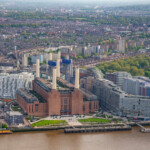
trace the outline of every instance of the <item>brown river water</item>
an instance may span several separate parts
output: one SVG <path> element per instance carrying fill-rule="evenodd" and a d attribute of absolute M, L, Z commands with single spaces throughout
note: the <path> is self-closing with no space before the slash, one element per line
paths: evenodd
<path fill-rule="evenodd" d="M 139 128 L 137 126 L 136 128 L 132 128 L 132 130 L 130 131 L 109 132 L 93 133 L 82 133 L 66 134 L 62 131 L 64 130 L 54 131 L 30 132 L 16 133 L 14 133 L 10 135 L 0 135 L 0 150 L 150 150 L 150 133 L 143 133 L 139 132 Z"/>

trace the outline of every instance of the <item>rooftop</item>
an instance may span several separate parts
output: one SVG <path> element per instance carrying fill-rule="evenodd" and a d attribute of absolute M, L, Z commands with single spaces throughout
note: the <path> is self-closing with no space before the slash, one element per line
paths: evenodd
<path fill-rule="evenodd" d="M 51 83 L 46 80 L 45 80 L 41 78 L 37 78 L 36 77 L 35 82 L 46 91 L 49 92 L 51 91 L 52 87 Z"/>
<path fill-rule="evenodd" d="M 37 97 L 36 97 L 27 90 L 25 89 L 20 89 L 19 88 L 18 93 L 23 99 L 24 97 L 24 100 L 28 103 L 33 103 L 34 101 L 38 101 Z"/>
<path fill-rule="evenodd" d="M 63 93 L 66 92 L 68 93 L 68 92 L 73 90 L 74 89 L 74 85 L 65 80 L 61 78 L 57 77 L 57 90 L 58 88 L 59 92 Z M 45 90 L 45 91 L 50 92 L 52 89 L 52 82 L 51 81 L 39 78 L 36 78 L 35 80 L 37 84 Z"/>
<path fill-rule="evenodd" d="M 91 101 L 94 100 L 98 100 L 97 96 L 92 93 L 91 92 L 86 90 L 86 89 L 81 88 L 80 90 L 83 94 L 84 98 Z"/>
<path fill-rule="evenodd" d="M 2 62 L 1 61 L 0 66 L 9 66 L 13 67 L 13 64 L 11 63 L 6 63 Z"/>
<path fill-rule="evenodd" d="M 74 85 L 63 79 L 59 77 L 57 77 L 57 84 L 58 82 L 62 84 L 62 86 L 66 87 L 67 88 L 74 88 Z M 61 86 L 61 85 L 60 84 L 60 86 Z"/>
<path fill-rule="evenodd" d="M 16 111 L 11 111 L 6 113 L 10 116 L 22 116 L 22 114 L 20 112 Z"/>
<path fill-rule="evenodd" d="M 45 98 L 44 100 L 43 97 L 36 92 L 32 90 L 29 92 L 34 95 L 38 100 L 41 104 L 42 103 L 46 102 Z"/>

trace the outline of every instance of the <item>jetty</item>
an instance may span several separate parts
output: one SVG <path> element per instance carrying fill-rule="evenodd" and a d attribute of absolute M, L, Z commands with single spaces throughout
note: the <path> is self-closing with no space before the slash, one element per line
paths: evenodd
<path fill-rule="evenodd" d="M 114 131 L 122 131 L 131 130 L 131 126 L 126 125 L 122 126 L 116 126 L 110 125 L 112 126 L 95 126 L 97 127 L 92 126 L 88 127 L 90 126 L 86 127 L 82 127 L 78 128 L 80 127 L 76 128 L 78 127 L 74 128 L 68 128 L 64 130 L 64 133 L 82 133 L 95 132 L 99 132 Z"/>
<path fill-rule="evenodd" d="M 141 127 L 140 131 L 143 133 L 150 133 L 150 128 L 146 128 L 140 124 L 138 123 L 136 124 L 140 127 Z"/>

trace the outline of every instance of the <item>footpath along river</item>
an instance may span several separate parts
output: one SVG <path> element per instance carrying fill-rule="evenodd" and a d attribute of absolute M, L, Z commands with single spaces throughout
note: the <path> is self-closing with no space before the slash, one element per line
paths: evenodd
<path fill-rule="evenodd" d="M 0 135 L 0 150 L 150 150 L 150 133 L 143 133 L 139 132 L 139 127 L 135 127 L 130 131 L 106 132 L 94 133 L 84 133 L 66 134 L 62 131 L 64 130 L 54 131 L 50 131 L 34 132 L 30 132 L 14 133 L 10 135 Z"/>

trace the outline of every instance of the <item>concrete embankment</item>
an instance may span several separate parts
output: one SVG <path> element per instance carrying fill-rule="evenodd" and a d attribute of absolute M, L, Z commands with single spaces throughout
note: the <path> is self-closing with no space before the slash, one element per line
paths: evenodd
<path fill-rule="evenodd" d="M 63 126 L 59 126 L 61 127 L 55 127 L 41 128 L 11 128 L 11 131 L 14 132 L 27 132 L 40 131 L 44 131 L 55 130 L 59 130 L 67 128 Z M 69 127 L 68 126 L 68 128 L 69 128 Z"/>
<path fill-rule="evenodd" d="M 136 122 L 130 122 L 125 124 L 132 126 L 137 126 L 137 123 L 142 125 L 145 126 L 150 126 L 150 121 L 140 121 Z"/>
<path fill-rule="evenodd" d="M 95 124 L 89 125 L 91 124 L 87 125 L 89 124 L 74 126 L 68 126 L 70 125 L 64 126 L 58 126 L 44 127 L 39 127 L 35 128 L 37 127 L 31 128 L 11 128 L 11 131 L 14 132 L 28 132 L 37 131 L 41 131 L 56 130 L 66 129 L 75 128 L 84 128 L 95 127 L 99 127 L 99 126 L 103 127 L 107 127 L 111 125 L 116 126 L 124 126 L 124 124 L 123 123 L 120 123 L 116 124 Z"/>
<path fill-rule="evenodd" d="M 136 122 L 131 122 L 129 123 L 125 123 L 127 124 L 122 123 L 100 124 L 94 124 L 74 126 L 58 126 L 46 127 L 30 128 L 11 128 L 10 130 L 13 132 L 26 132 L 41 131 L 58 130 L 66 130 L 70 131 L 72 129 L 76 129 L 75 131 L 79 129 L 83 130 L 87 129 L 88 131 L 92 129 L 91 133 L 92 131 L 93 133 L 95 129 L 95 132 L 110 131 L 116 131 L 131 130 L 131 127 L 129 126 L 137 126 Z M 137 122 L 140 124 L 144 126 L 149 125 L 150 125 L 150 121 L 143 121 L 141 122 Z"/>

